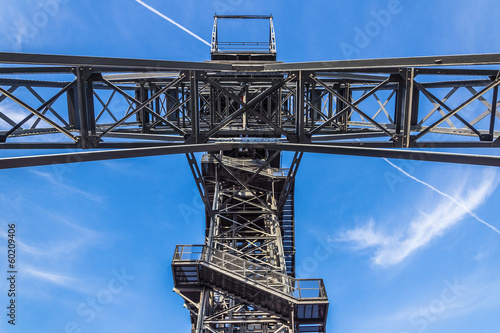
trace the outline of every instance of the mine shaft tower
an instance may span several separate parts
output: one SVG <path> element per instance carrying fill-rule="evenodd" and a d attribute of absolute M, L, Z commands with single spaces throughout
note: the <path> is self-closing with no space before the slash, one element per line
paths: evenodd
<path fill-rule="evenodd" d="M 10 53 L 0 53 L 0 149 L 21 151 L 37 150 L 36 154 L 0 158 L 0 169 L 184 153 L 205 206 L 206 224 L 204 245 L 177 245 L 172 263 L 175 291 L 181 296 L 190 315 L 193 333 L 260 333 L 325 332 L 329 302 L 321 279 L 301 279 L 295 276 L 294 184 L 300 161 L 306 152 L 500 166 L 500 142 L 499 117 L 500 54 L 290 63 L 276 62 L 276 42 L 272 16 L 216 16 L 212 33 L 211 62 L 188 62 Z M 219 23 L 224 20 L 269 21 L 269 34 L 266 41 L 221 41 Z M 293 158 L 289 166 L 283 167 L 282 151 L 292 152 Z M 476 155 L 478 148 L 492 150 L 490 155 Z M 456 149 L 470 149 L 472 153 L 457 153 Z M 57 149 L 59 153 L 39 153 Z M 194 154 L 203 152 L 199 161 Z M 16 113 L 9 112 L 15 103 Z"/>
<path fill-rule="evenodd" d="M 188 154 L 188 160 L 204 203 L 206 214 L 205 245 L 179 245 L 176 249 L 172 266 L 176 292 L 185 300 L 185 307 L 191 312 L 192 332 L 260 332 L 264 333 L 281 332 L 324 332 L 328 310 L 328 300 L 322 280 L 295 279 L 294 180 L 303 153 L 295 153 L 290 169 L 282 167 L 280 150 L 261 148 L 238 148 L 204 155 L 199 166 L 193 154 Z M 214 17 L 211 55 L 212 63 L 239 63 L 243 65 L 263 65 L 276 61 L 276 46 L 272 16 L 218 16 Z M 232 95 L 225 96 L 207 91 L 203 99 L 212 101 L 215 114 L 229 115 L 258 96 L 262 89 L 254 84 L 259 81 L 265 86 L 274 80 L 283 81 L 283 74 L 235 73 L 229 79 L 217 81 Z M 218 23 L 222 20 L 269 20 L 269 41 L 220 41 Z M 269 132 L 251 116 L 244 115 L 239 119 L 235 119 L 231 126 L 239 138 L 278 141 L 281 135 Z M 258 114 L 264 114 L 270 119 L 277 119 L 276 111 L 282 99 L 277 90 L 252 108 Z"/>

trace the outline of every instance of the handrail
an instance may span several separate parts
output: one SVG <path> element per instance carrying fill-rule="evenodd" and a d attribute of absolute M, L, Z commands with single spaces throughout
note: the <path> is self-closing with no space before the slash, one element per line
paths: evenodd
<path fill-rule="evenodd" d="M 265 54 L 276 57 L 276 38 L 274 28 L 272 15 L 214 15 L 214 22 L 212 31 L 211 48 L 211 54 L 238 53 L 245 54 L 250 51 L 256 54 Z M 246 42 L 234 41 L 235 42 L 227 41 L 219 41 L 218 26 L 218 22 L 222 19 L 256 19 L 269 20 L 269 41 L 265 42 L 261 41 L 250 41 Z M 235 46 L 241 46 L 239 47 L 233 47 Z"/>
<path fill-rule="evenodd" d="M 249 160 L 238 158 L 240 159 L 233 158 L 228 156 L 222 155 L 221 159 L 225 165 L 232 167 L 237 168 L 251 172 L 254 172 L 260 168 L 261 166 L 253 160 L 247 159 Z M 273 168 L 268 166 L 259 173 L 262 175 L 271 175 L 277 177 L 287 177 L 289 170 L 289 168 Z M 206 161 L 213 161 L 216 159 L 210 158 Z"/>
<path fill-rule="evenodd" d="M 234 41 L 232 42 L 218 42 L 219 45 L 267 45 L 270 43 L 266 42 L 238 42 Z"/>
<path fill-rule="evenodd" d="M 236 256 L 205 245 L 177 245 L 174 254 L 173 263 L 182 263 L 192 262 L 197 263 L 202 262 L 211 265 L 247 280 L 264 286 L 276 292 L 293 297 L 298 300 L 313 299 L 327 299 L 326 291 L 322 279 L 297 279 L 281 273 L 273 271 L 268 268 Z M 209 249 L 212 251 L 209 260 L 207 255 Z"/>

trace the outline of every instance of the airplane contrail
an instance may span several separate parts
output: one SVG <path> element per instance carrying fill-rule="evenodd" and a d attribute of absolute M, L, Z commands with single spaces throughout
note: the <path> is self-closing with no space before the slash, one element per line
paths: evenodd
<path fill-rule="evenodd" d="M 425 186 L 429 188 L 439 194 L 449 199 L 462 208 L 467 212 L 467 214 L 494 231 L 500 235 L 500 230 L 486 222 L 477 216 L 474 212 L 470 211 L 467 207 L 458 201 L 453 197 L 437 189 L 431 185 L 413 176 L 406 172 L 401 168 L 389 161 L 389 160 L 385 158 L 383 159 L 393 167 L 408 177 Z"/>
<path fill-rule="evenodd" d="M 159 16 L 168 21 L 179 28 L 197 39 L 205 44 L 209 46 L 211 46 L 211 44 L 191 31 L 186 28 L 173 20 L 147 4 L 140 0 L 135 0 L 135 1 Z"/>

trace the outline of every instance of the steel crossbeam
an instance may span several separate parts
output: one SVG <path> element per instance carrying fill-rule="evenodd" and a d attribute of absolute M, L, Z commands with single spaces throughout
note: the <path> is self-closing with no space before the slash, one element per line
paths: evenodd
<path fill-rule="evenodd" d="M 81 160 L 141 154 L 136 149 L 140 147 L 145 154 L 175 151 L 188 154 L 191 145 L 205 145 L 204 151 L 214 151 L 213 147 L 230 142 L 232 147 L 245 147 L 249 142 L 232 138 L 253 137 L 254 142 L 269 149 L 276 149 L 276 145 L 301 145 L 299 151 L 324 151 L 324 146 L 339 146 L 329 152 L 389 157 L 397 155 L 404 159 L 410 155 L 433 161 L 498 165 L 495 159 L 498 149 L 491 150 L 491 157 L 474 154 L 457 154 L 453 157 L 439 152 L 439 148 L 500 148 L 500 135 L 498 101 L 498 70 L 482 69 L 480 65 L 500 65 L 500 55 L 486 55 L 362 60 L 293 64 L 263 63 L 251 66 L 239 63 L 186 63 L 120 59 L 0 53 L 0 62 L 23 64 L 30 66 L 0 68 L 0 149 L 34 149 L 47 147 L 59 149 L 94 149 L 90 154 L 82 150 Z M 61 163 L 61 155 L 1 159 L 0 167 L 10 167 Z M 19 122 L 10 111 L 13 101 L 21 107 L 23 119 Z M 399 153 L 400 148 L 426 148 L 426 152 Z M 47 79 L 47 72 L 53 77 L 61 76 L 61 80 Z M 66 79 L 71 73 L 75 76 L 71 83 Z M 111 147 L 125 149 L 119 152 L 111 151 Z M 462 65 L 463 69 L 444 67 Z M 373 148 L 387 151 L 374 153 Z"/>

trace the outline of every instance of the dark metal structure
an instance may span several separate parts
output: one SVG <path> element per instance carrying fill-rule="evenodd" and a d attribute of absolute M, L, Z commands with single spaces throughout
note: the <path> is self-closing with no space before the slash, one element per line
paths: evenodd
<path fill-rule="evenodd" d="M 215 15 L 212 33 L 211 48 L 211 61 L 275 61 L 277 52 L 276 49 L 276 41 L 273 20 L 273 16 L 255 15 Z M 218 24 L 220 20 L 229 20 L 264 20 L 269 21 L 269 30 L 268 41 L 219 41 L 219 28 Z"/>
<path fill-rule="evenodd" d="M 193 154 L 188 154 L 188 159 L 206 208 L 206 220 L 205 245 L 177 245 L 172 264 L 175 290 L 186 302 L 185 306 L 191 313 L 192 332 L 324 332 L 329 305 L 323 281 L 319 279 L 295 279 L 295 260 L 293 198 L 294 175 L 303 153 L 296 153 L 290 169 L 280 168 L 280 152 L 263 149 L 237 149 L 204 155 L 200 170 Z"/>
<path fill-rule="evenodd" d="M 265 148 L 273 150 L 313 152 L 449 162 L 498 166 L 500 158 L 490 155 L 463 154 L 439 152 L 438 148 L 498 148 L 500 144 L 497 117 L 500 54 L 318 62 L 310 63 L 197 63 L 166 61 L 6 53 L 0 53 L 0 139 L 0 149 L 84 149 L 77 158 L 69 153 L 8 158 L 0 159 L 1 168 L 168 154 L 228 150 L 235 148 Z"/>
<path fill-rule="evenodd" d="M 276 63 L 276 46 L 272 16 L 215 16 L 212 43 L 212 62 L 188 62 L 6 53 L 0 53 L 0 149 L 22 151 L 36 150 L 35 154 L 0 158 L 0 169 L 30 166 L 182 153 L 186 154 L 206 211 L 205 245 L 177 245 L 172 265 L 176 292 L 183 298 L 191 316 L 192 332 L 324 332 L 329 303 L 322 280 L 303 280 L 295 278 L 294 180 L 303 152 L 351 155 L 499 166 L 500 130 L 499 117 L 500 54 L 290 63 Z M 270 22 L 269 43 L 264 50 L 237 50 L 235 46 L 253 47 L 262 45 L 226 44 L 218 40 L 217 21 L 221 19 L 264 19 Z M 296 152 L 289 168 L 282 167 L 281 151 Z M 195 152 L 208 152 L 198 163 Z M 56 154 L 43 151 L 58 150 Z"/>

